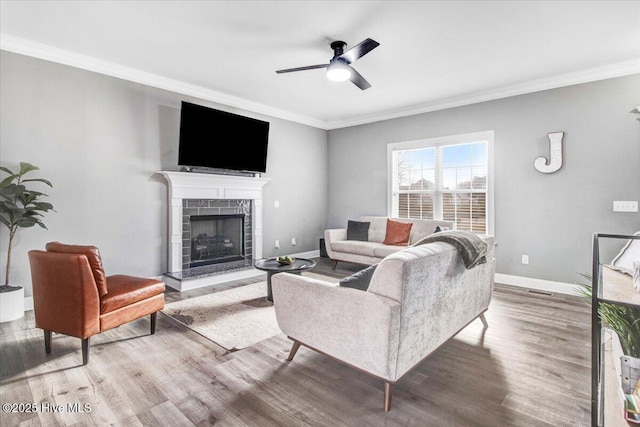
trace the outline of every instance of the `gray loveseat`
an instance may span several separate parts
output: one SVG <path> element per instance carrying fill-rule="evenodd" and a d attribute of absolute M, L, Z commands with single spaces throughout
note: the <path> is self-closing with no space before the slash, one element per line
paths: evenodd
<path fill-rule="evenodd" d="M 481 238 L 486 244 L 486 263 L 467 269 L 461 255 L 453 245 L 441 241 L 403 249 L 384 258 L 374 270 L 369 286 L 366 291 L 346 287 L 305 276 L 289 274 L 277 274 L 272 277 L 275 313 L 280 328 L 294 342 L 288 360 L 292 359 L 301 344 L 378 378 L 384 382 L 384 410 L 390 410 L 393 385 L 408 371 L 476 318 L 480 318 L 487 327 L 483 314 L 489 306 L 494 284 L 494 237 L 484 234 Z"/>
<path fill-rule="evenodd" d="M 406 248 L 406 246 L 388 245 L 384 244 L 386 232 L 387 216 L 361 216 L 358 221 L 370 223 L 367 241 L 347 240 L 347 228 L 327 229 L 324 233 L 325 244 L 327 255 L 335 262 L 334 269 L 338 261 L 369 265 L 377 263 L 387 256 Z M 453 223 L 448 221 L 390 218 L 397 221 L 412 223 L 409 245 L 414 244 L 422 238 L 433 233 L 438 226 L 447 229 L 453 229 Z"/>

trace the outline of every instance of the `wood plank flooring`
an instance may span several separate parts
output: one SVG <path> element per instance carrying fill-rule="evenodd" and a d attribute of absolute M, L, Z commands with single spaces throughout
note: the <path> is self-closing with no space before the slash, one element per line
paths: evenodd
<path fill-rule="evenodd" d="M 302 347 L 292 362 L 285 363 L 291 343 L 283 334 L 236 352 L 228 352 L 165 315 L 159 314 L 156 335 L 149 335 L 149 318 L 136 321 L 92 338 L 90 364 L 81 367 L 80 339 L 54 334 L 51 355 L 45 355 L 42 331 L 34 328 L 33 312 L 27 312 L 24 318 L 0 324 L 0 399 L 2 403 L 37 403 L 38 413 L 0 413 L 0 426 L 70 426 L 74 425 L 155 426 L 506 426 L 590 426 L 590 310 L 580 298 L 563 295 L 546 296 L 498 284 L 486 316 L 490 327 L 484 331 L 480 320 L 474 322 L 401 379 L 394 388 L 392 410 L 384 414 L 382 382 Z M 167 291 L 167 301 L 181 299 L 266 279 L 266 275 L 182 293 Z M 343 277 L 360 269 L 356 266 L 341 263 L 334 272 L 328 259 L 319 258 L 315 272 Z M 78 403 L 81 408 L 85 403 L 90 412 L 73 412 L 66 406 Z M 63 405 L 62 412 L 40 412 L 43 406 Z"/>

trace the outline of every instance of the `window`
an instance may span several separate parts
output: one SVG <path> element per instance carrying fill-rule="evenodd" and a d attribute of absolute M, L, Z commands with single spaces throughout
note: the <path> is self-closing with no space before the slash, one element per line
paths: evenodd
<path fill-rule="evenodd" d="M 459 135 L 432 139 L 388 144 L 389 170 L 389 205 L 390 217 L 445 220 L 454 222 L 457 230 L 461 230 L 493 234 L 493 182 L 492 171 L 493 131 Z"/>

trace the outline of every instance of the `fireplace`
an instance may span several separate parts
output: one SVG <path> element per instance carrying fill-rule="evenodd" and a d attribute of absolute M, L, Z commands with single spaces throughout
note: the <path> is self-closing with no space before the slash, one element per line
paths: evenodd
<path fill-rule="evenodd" d="M 191 233 L 190 239 L 191 245 L 191 260 L 190 267 L 199 267 L 205 265 L 234 261 L 244 259 L 244 215 L 201 215 L 199 216 L 193 216 L 189 218 Z"/>
<path fill-rule="evenodd" d="M 244 259 L 245 255 L 244 250 L 244 215 L 203 215 L 190 217 L 190 268 Z"/>
<path fill-rule="evenodd" d="M 182 270 L 191 273 L 199 274 L 203 270 L 196 268 L 206 266 L 215 267 L 215 271 L 223 270 L 226 266 L 232 268 L 237 267 L 239 261 L 245 261 L 251 264 L 253 259 L 252 248 L 252 201 L 247 199 L 183 199 L 182 238 Z"/>
<path fill-rule="evenodd" d="M 253 260 L 262 258 L 262 187 L 270 180 L 266 178 L 229 176 L 210 174 L 161 171 L 169 186 L 168 270 L 165 274 L 168 286 L 181 291 L 255 276 L 262 273 L 253 267 Z M 236 216 L 235 221 L 243 221 L 243 226 L 232 232 L 222 232 L 210 229 L 198 229 L 201 220 L 195 218 L 195 217 L 219 216 L 225 219 Z M 192 258 L 195 263 L 211 261 L 208 256 L 216 253 L 221 255 L 220 261 L 213 264 L 192 267 Z M 197 249 L 192 255 L 192 227 L 196 227 L 195 234 Z M 226 262 L 226 256 L 239 257 L 239 260 Z M 230 233 L 235 235 L 231 237 L 225 235 Z M 198 235 L 202 235 L 198 241 Z"/>

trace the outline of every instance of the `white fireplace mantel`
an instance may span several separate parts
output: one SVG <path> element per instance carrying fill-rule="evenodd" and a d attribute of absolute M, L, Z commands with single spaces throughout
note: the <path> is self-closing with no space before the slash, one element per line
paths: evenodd
<path fill-rule="evenodd" d="M 254 259 L 262 258 L 262 248 L 263 244 L 262 233 L 262 188 L 270 179 L 264 178 L 171 171 L 159 171 L 158 173 L 164 176 L 169 185 L 169 253 L 168 268 L 170 272 L 177 272 L 182 270 L 182 219 L 183 199 L 244 199 L 253 201 L 252 217 L 253 227 L 253 251 L 252 255 Z"/>

